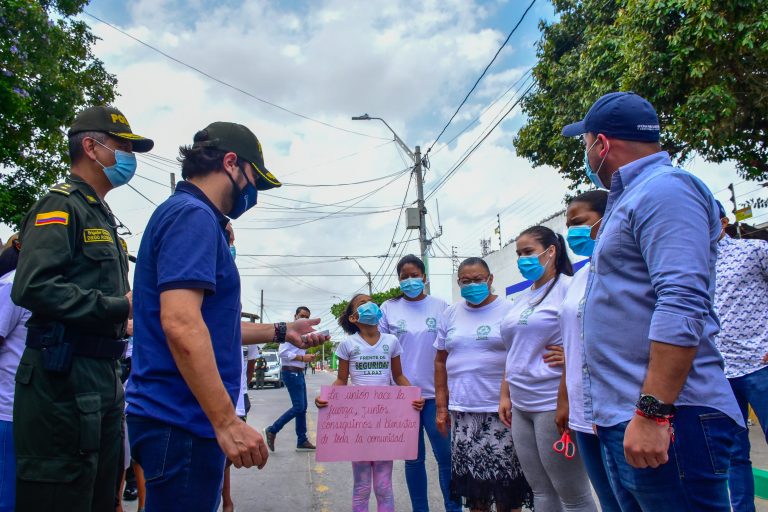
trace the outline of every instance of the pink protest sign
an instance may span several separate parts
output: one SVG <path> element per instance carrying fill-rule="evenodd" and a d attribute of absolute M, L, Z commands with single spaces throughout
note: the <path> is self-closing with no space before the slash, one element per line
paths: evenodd
<path fill-rule="evenodd" d="M 329 406 L 319 409 L 318 420 L 316 460 L 321 462 L 348 461 L 407 460 L 416 459 L 418 450 L 417 437 L 420 413 L 413 408 L 412 401 L 420 398 L 419 387 L 379 386 L 322 386 L 321 398 L 328 401 Z"/>

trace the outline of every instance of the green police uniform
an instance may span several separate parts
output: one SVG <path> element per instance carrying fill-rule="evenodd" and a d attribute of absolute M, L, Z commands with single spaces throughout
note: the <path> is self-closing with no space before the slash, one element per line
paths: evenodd
<path fill-rule="evenodd" d="M 17 468 L 16 511 L 23 512 L 55 510 L 80 511 L 113 511 L 119 470 L 124 398 L 117 362 L 125 345 L 124 339 L 130 308 L 127 252 L 117 234 L 117 222 L 106 204 L 101 201 L 92 187 L 78 176 L 70 175 L 65 182 L 55 186 L 34 205 L 23 221 L 20 239 L 23 245 L 12 290 L 12 298 L 15 303 L 31 311 L 26 347 L 17 370 L 13 421 Z"/>

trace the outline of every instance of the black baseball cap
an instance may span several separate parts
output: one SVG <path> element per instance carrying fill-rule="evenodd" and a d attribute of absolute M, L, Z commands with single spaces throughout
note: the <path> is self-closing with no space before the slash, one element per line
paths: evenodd
<path fill-rule="evenodd" d="M 602 134 L 624 140 L 647 142 L 658 142 L 660 138 L 660 128 L 657 113 L 651 104 L 640 96 L 632 92 L 612 92 L 601 97 L 592 105 L 583 120 L 565 126 L 562 130 L 562 135 L 568 137 L 577 136 L 587 133 Z"/>
<path fill-rule="evenodd" d="M 106 133 L 115 138 L 126 140 L 132 142 L 132 150 L 135 152 L 148 152 L 154 147 L 154 141 L 142 136 L 133 133 L 131 128 L 125 116 L 116 108 L 109 106 L 94 106 L 85 109 L 78 114 L 68 132 L 68 137 L 83 132 L 89 132 L 89 131 Z"/>
<path fill-rule="evenodd" d="M 251 163 L 259 177 L 254 185 L 259 190 L 266 190 L 279 187 L 283 184 L 270 172 L 266 169 L 261 145 L 257 138 L 250 129 L 243 125 L 229 122 L 215 122 L 210 124 L 195 136 L 193 147 L 206 147 L 218 149 L 223 151 L 236 153 L 238 157 Z"/>

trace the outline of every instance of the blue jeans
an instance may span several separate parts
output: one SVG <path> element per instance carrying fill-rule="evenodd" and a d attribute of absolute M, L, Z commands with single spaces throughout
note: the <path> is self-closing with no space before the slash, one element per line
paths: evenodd
<path fill-rule="evenodd" d="M 15 508 L 16 474 L 15 468 L 16 464 L 13 435 L 13 423 L 9 421 L 0 421 L 0 512 L 13 512 Z"/>
<path fill-rule="evenodd" d="M 436 404 L 435 399 L 426 399 L 424 407 L 420 414 L 420 424 L 418 440 L 418 454 L 416 459 L 405 462 L 405 475 L 412 505 L 413 512 L 428 512 L 429 508 L 427 488 L 427 475 L 425 465 L 425 446 L 424 433 L 426 430 L 438 467 L 438 473 L 440 486 L 444 501 L 445 511 L 450 512 L 458 512 L 462 510 L 460 503 L 451 501 L 450 496 L 451 466 L 451 448 L 450 435 L 443 435 L 437 430 L 436 417 Z"/>
<path fill-rule="evenodd" d="M 295 427 L 297 438 L 297 446 L 300 446 L 308 440 L 307 435 L 306 417 L 307 403 L 306 386 L 303 372 L 296 372 L 281 370 L 281 376 L 289 393 L 292 406 L 270 426 L 266 430 L 276 435 L 291 420 L 295 419 Z"/>
<path fill-rule="evenodd" d="M 623 441 L 628 421 L 611 427 L 598 427 L 598 435 L 604 447 L 608 475 L 623 512 L 649 511 L 658 512 L 668 511 L 681 512 L 731 512 L 728 490 L 728 475 L 734 440 L 743 429 L 730 417 L 712 408 L 696 406 L 680 406 L 677 410 L 673 423 L 675 430 L 675 439 L 669 450 L 669 462 L 655 469 L 650 468 L 640 469 L 629 466 L 624 455 Z"/>
<path fill-rule="evenodd" d="M 588 475 L 590 481 L 600 502 L 602 512 L 622 512 L 616 497 L 613 492 L 604 462 L 605 459 L 600 441 L 596 435 L 573 430 L 571 431 L 575 436 L 576 444 L 579 451 Z"/>
<path fill-rule="evenodd" d="M 182 510 L 190 512 L 215 512 L 219 506 L 226 458 L 215 438 L 204 438 L 196 436 L 185 430 L 157 421 L 129 414 L 127 421 L 132 458 L 137 461 L 144 471 L 147 493 L 146 512 L 163 512 L 171 510 Z"/>
<path fill-rule="evenodd" d="M 731 470 L 729 484 L 732 505 L 734 512 L 751 512 L 755 511 L 754 500 L 754 481 L 750 456 L 750 449 L 749 430 L 745 429 L 737 438 L 731 460 Z M 751 405 L 757 416 L 767 442 L 768 442 L 768 366 L 757 371 L 740 377 L 728 379 L 740 408 L 745 422 L 748 418 L 748 406 Z"/>

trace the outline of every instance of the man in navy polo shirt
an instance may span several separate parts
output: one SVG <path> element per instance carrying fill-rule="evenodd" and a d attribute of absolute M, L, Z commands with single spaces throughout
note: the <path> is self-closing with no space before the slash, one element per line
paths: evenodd
<path fill-rule="evenodd" d="M 623 511 L 729 511 L 728 474 L 731 447 L 738 432 L 745 427 L 733 393 L 723 373 L 723 360 L 714 343 L 719 328 L 713 302 L 717 245 L 721 229 L 716 201 L 705 185 L 693 175 L 672 165 L 669 154 L 661 150 L 659 120 L 651 104 L 634 93 L 614 92 L 597 99 L 583 120 L 564 127 L 564 136 L 584 135 L 586 173 L 597 187 L 610 189 L 608 201 L 592 259 L 583 312 L 583 366 L 585 414 L 595 425 L 604 450 L 608 474 Z"/>
<path fill-rule="evenodd" d="M 265 168 L 260 142 L 247 127 L 233 123 L 217 122 L 196 133 L 193 145 L 180 148 L 183 182 L 177 186 L 175 194 L 158 207 L 150 219 L 141 242 L 134 278 L 134 344 L 132 373 L 127 390 L 129 439 L 133 456 L 142 467 L 147 481 L 147 511 L 188 510 L 217 510 L 226 457 L 237 467 L 265 466 L 268 455 L 262 436 L 237 417 L 234 408 L 240 388 L 243 344 L 289 341 L 303 348 L 323 342 L 327 337 L 312 333 L 319 319 L 273 324 L 241 323 L 240 278 L 229 247 L 226 229 L 228 218 L 236 219 L 255 204 L 257 191 L 280 186 L 280 182 Z"/>

